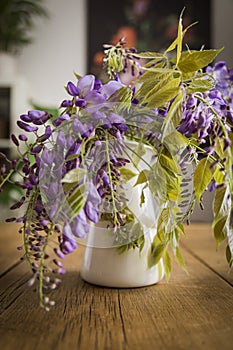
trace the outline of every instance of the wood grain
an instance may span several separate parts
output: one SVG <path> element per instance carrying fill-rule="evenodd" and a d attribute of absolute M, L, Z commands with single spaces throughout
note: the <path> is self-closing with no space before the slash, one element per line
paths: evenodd
<path fill-rule="evenodd" d="M 83 251 L 82 247 L 66 261 L 67 273 L 64 277 L 62 287 L 55 292 L 56 305 L 48 314 L 38 307 L 38 300 L 33 290 L 27 287 L 27 280 L 30 275 L 24 263 L 15 266 L 0 278 L 0 348 L 4 350 L 27 349 L 39 350 L 88 349 L 114 349 L 118 350 L 145 349 L 168 349 L 175 350 L 179 349 L 232 350 L 233 322 L 233 297 L 231 281 L 232 275 L 226 280 L 224 273 L 224 263 L 216 263 L 220 257 L 216 258 L 216 253 L 212 248 L 212 237 L 209 233 L 209 226 L 204 225 L 190 226 L 188 238 L 183 245 L 183 252 L 189 272 L 189 276 L 174 263 L 172 277 L 168 284 L 165 280 L 156 285 L 144 288 L 124 289 L 103 288 L 88 284 L 81 280 L 79 273 Z M 197 231 L 200 231 L 199 244 L 197 244 Z M 11 256 L 8 260 L 7 267 L 10 263 Z"/>
<path fill-rule="evenodd" d="M 187 227 L 186 230 L 188 239 L 183 240 L 183 247 L 187 250 L 204 264 L 205 264 L 219 274 L 227 281 L 233 286 L 233 275 L 232 271 L 230 271 L 227 263 L 225 253 L 226 245 L 224 242 L 217 250 L 214 236 L 212 228 L 209 224 L 193 224 Z"/>
<path fill-rule="evenodd" d="M 17 249 L 18 246 L 22 245 L 22 237 L 18 232 L 19 227 L 20 229 L 20 225 L 13 223 L 4 223 L 0 222 L 0 277 L 6 271 L 19 263 L 20 263 L 20 259 L 21 255 L 20 253 Z"/>

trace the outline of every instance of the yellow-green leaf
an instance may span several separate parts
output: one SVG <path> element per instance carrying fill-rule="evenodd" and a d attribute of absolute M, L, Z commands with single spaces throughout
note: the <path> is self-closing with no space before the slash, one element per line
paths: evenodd
<path fill-rule="evenodd" d="M 140 207 L 142 207 L 142 206 L 145 202 L 145 197 L 143 189 L 140 196 Z"/>
<path fill-rule="evenodd" d="M 73 191 L 71 195 L 67 195 L 67 201 L 73 210 L 82 203 L 83 203 L 86 197 L 87 193 L 86 194 L 87 186 L 84 184 L 78 187 Z"/>
<path fill-rule="evenodd" d="M 176 130 L 174 130 L 163 139 L 163 141 L 170 153 L 174 155 L 177 154 L 178 151 L 188 146 L 189 141 L 187 137 L 186 137 Z M 165 131 L 166 133 L 166 130 Z"/>
<path fill-rule="evenodd" d="M 224 229 L 226 224 L 226 222 L 228 218 L 228 216 L 222 216 L 219 221 L 215 224 L 214 229 L 214 234 L 216 242 L 216 248 L 217 250 L 221 242 L 223 242 L 226 238 L 226 233 Z"/>
<path fill-rule="evenodd" d="M 205 67 L 213 61 L 216 57 L 222 50 L 223 49 L 218 49 L 220 50 L 206 50 L 198 51 L 194 50 L 190 51 L 186 51 L 181 54 L 180 60 L 178 66 L 181 71 L 185 73 L 187 73 L 197 71 Z"/>
<path fill-rule="evenodd" d="M 142 171 L 141 171 L 138 176 L 136 183 L 135 182 L 134 186 L 144 183 L 148 181 L 147 172 L 146 170 Z"/>
<path fill-rule="evenodd" d="M 125 167 L 122 167 L 120 170 L 121 178 L 126 181 L 129 181 L 130 180 L 137 175 L 137 174 L 130 169 Z"/>
<path fill-rule="evenodd" d="M 188 273 L 185 262 L 178 246 L 177 245 L 175 252 L 175 256 L 178 262 L 185 272 Z"/>
<path fill-rule="evenodd" d="M 76 168 L 71 170 L 64 176 L 64 178 L 60 181 L 63 183 L 70 183 L 79 182 L 84 178 L 87 173 L 86 169 L 80 168 Z"/>
<path fill-rule="evenodd" d="M 159 90 L 148 98 L 144 99 L 143 101 L 147 106 L 149 108 L 163 107 L 166 103 L 176 96 L 179 91 L 179 87 L 181 79 L 180 77 L 176 78 L 169 80 L 170 81 Z"/>
<path fill-rule="evenodd" d="M 197 199 L 200 204 L 200 200 L 203 193 L 206 189 L 213 177 L 214 170 L 211 166 L 212 164 L 209 158 L 205 158 L 201 159 L 196 168 L 194 174 L 194 188 Z"/>
<path fill-rule="evenodd" d="M 183 92 L 181 91 L 176 97 L 170 107 L 166 117 L 163 124 L 162 129 L 162 139 L 163 139 L 167 136 L 174 132 L 180 121 L 182 117 L 182 108 L 183 96 Z"/>
<path fill-rule="evenodd" d="M 148 100 L 162 89 L 168 82 L 172 80 L 173 76 L 173 74 L 171 73 L 166 73 L 162 72 L 161 74 L 157 74 L 153 72 L 154 76 L 153 81 L 149 80 L 144 80 L 144 82 L 138 91 L 136 95 L 136 97 L 139 97 L 140 99 L 140 96 L 144 97 L 145 102 L 146 101 Z M 146 78 L 142 75 L 142 79 Z M 153 84 L 153 85 L 150 84 L 154 83 Z"/>
<path fill-rule="evenodd" d="M 165 271 L 165 275 L 167 280 L 169 280 L 171 272 L 171 267 L 172 267 L 171 263 L 171 259 L 169 254 L 167 250 L 166 250 L 163 258 Z"/>
<path fill-rule="evenodd" d="M 199 78 L 194 78 L 191 82 L 187 90 L 187 93 L 204 92 L 210 90 L 215 86 L 215 82 L 214 78 L 209 75 L 206 74 L 201 76 L 197 77 Z"/>
<path fill-rule="evenodd" d="M 162 57 L 163 59 L 163 54 L 156 52 L 151 52 L 147 51 L 145 52 L 133 53 L 132 56 L 134 57 L 148 59 L 152 58 L 154 59 L 161 60 Z"/>
<path fill-rule="evenodd" d="M 183 35 L 182 30 L 183 32 L 182 20 L 182 16 L 183 10 L 182 12 L 179 19 L 178 26 L 177 44 L 177 52 L 176 61 L 176 65 L 178 65 L 181 55 L 182 49 L 182 45 Z"/>
<path fill-rule="evenodd" d="M 178 43 L 178 39 L 176 36 L 176 38 L 170 45 L 166 50 L 165 53 L 167 53 L 174 50 L 176 47 Z M 184 36 L 189 29 L 193 26 L 199 22 L 195 22 L 191 24 L 183 30 L 182 35 L 183 38 Z M 183 14 L 183 11 L 182 12 Z"/>
<path fill-rule="evenodd" d="M 166 245 L 165 243 L 161 243 L 157 245 L 154 245 L 152 242 L 151 249 L 151 250 L 149 254 L 148 255 L 148 267 L 150 268 L 158 263 L 163 256 L 166 249 Z"/>
<path fill-rule="evenodd" d="M 227 245 L 226 250 L 226 257 L 228 264 L 230 268 L 233 266 L 233 254 L 232 256 L 231 251 L 229 245 Z"/>
<path fill-rule="evenodd" d="M 215 150 L 218 155 L 220 158 L 224 158 L 224 140 L 221 139 L 217 137 L 215 141 Z"/>
<path fill-rule="evenodd" d="M 222 171 L 220 166 L 218 165 L 217 164 L 216 169 L 214 174 L 214 178 L 217 184 L 222 184 L 224 181 L 225 175 L 223 171 Z"/>
<path fill-rule="evenodd" d="M 175 158 L 170 157 L 167 155 L 163 153 L 159 156 L 159 161 L 162 167 L 164 168 L 173 174 L 174 176 L 180 174 L 181 172 L 181 170 L 179 164 L 173 159 Z"/>
<path fill-rule="evenodd" d="M 224 208 L 223 207 L 226 199 L 227 189 L 224 185 L 223 187 L 219 187 L 216 189 L 213 204 L 213 209 L 214 217 L 217 218 L 219 216 L 220 212 L 224 210 Z"/>

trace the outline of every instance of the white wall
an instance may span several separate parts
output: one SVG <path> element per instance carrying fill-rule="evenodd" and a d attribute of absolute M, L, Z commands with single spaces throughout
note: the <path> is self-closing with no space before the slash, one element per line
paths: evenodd
<path fill-rule="evenodd" d="M 33 43 L 23 49 L 23 51 L 18 59 L 18 66 L 19 74 L 25 77 L 28 85 L 28 99 L 32 99 L 34 102 L 48 106 L 52 106 L 57 107 L 63 98 L 67 96 L 64 87 L 67 81 L 74 79 L 73 71 L 75 71 L 80 74 L 85 74 L 86 68 L 86 0 L 44 0 L 50 15 L 49 19 L 42 18 L 37 21 L 35 30 L 32 33 L 34 39 Z"/>
<path fill-rule="evenodd" d="M 212 0 L 212 40 L 214 48 L 220 48 L 224 46 L 224 51 L 217 57 L 220 59 L 225 59 L 229 67 L 233 67 L 233 0 Z"/>

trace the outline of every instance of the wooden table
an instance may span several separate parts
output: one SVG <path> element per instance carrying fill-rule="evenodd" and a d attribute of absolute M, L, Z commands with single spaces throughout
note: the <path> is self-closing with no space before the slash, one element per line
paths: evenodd
<path fill-rule="evenodd" d="M 10 224 L 0 224 L 0 350 L 27 350 L 56 350 L 123 349 L 163 349 L 185 349 L 222 350 L 233 349 L 233 274 L 228 272 L 223 246 L 216 254 L 214 239 L 209 225 L 199 224 L 192 225 L 187 229 L 188 237 L 182 242 L 182 250 L 190 275 L 185 274 L 176 263 L 173 267 L 173 274 L 168 284 L 165 280 L 151 287 L 129 289 L 115 289 L 103 288 L 87 284 L 80 279 L 79 272 L 83 249 L 78 249 L 77 253 L 67 259 L 66 263 L 67 273 L 64 277 L 62 287 L 55 292 L 56 305 L 49 313 L 39 308 L 36 294 L 26 285 L 30 274 L 24 262 L 19 262 L 19 253 L 15 248 L 21 238 L 16 232 L 15 226 Z"/>

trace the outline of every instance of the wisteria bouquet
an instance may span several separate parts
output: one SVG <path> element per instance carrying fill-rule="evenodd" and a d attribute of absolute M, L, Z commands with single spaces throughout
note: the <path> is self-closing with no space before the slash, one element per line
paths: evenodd
<path fill-rule="evenodd" d="M 210 66 L 220 50 L 183 50 L 183 39 L 188 28 L 183 29 L 181 17 L 178 24 L 178 35 L 165 52 L 138 52 L 133 48 L 128 48 L 123 38 L 117 45 L 105 45 L 104 67 L 109 75 L 109 81 L 104 84 L 91 74 L 81 77 L 76 75 L 77 82 L 68 82 L 66 88 L 69 98 L 62 101 L 60 117 L 55 117 L 46 111 L 32 110 L 20 116 L 17 124 L 22 133 L 10 136 L 20 155 L 16 160 L 8 160 L 2 153 L 5 163 L 1 168 L 1 191 L 9 181 L 21 188 L 24 194 L 10 209 L 23 208 L 23 215 L 6 219 L 20 223 L 20 231 L 24 240 L 21 248 L 33 274 L 28 284 L 37 286 L 41 305 L 47 310 L 55 302 L 48 297 L 48 291 L 56 288 L 61 282 L 59 276 L 65 273 L 63 258 L 77 249 L 78 239 L 84 239 L 92 226 L 102 221 L 107 222 L 120 255 L 129 249 L 142 249 L 144 242 L 143 228 L 138 218 L 128 205 L 127 184 L 133 181 L 133 187 L 141 186 L 140 207 L 145 209 L 147 205 L 144 191 L 149 190 L 159 207 L 159 215 L 155 223 L 156 231 L 151 247 L 149 259 L 151 266 L 163 258 L 166 274 L 169 278 L 171 268 L 170 251 L 184 267 L 184 262 L 179 249 L 179 238 L 184 232 L 184 224 L 188 222 L 196 201 L 202 208 L 202 197 L 206 190 L 215 191 L 213 206 L 213 230 L 217 245 L 227 239 L 226 258 L 231 267 L 233 260 L 233 220 L 232 211 L 233 189 L 232 164 L 233 120 L 233 70 L 228 69 L 225 62 L 221 61 Z M 153 161 L 148 162 L 144 156 L 148 147 L 153 153 Z M 129 77 L 127 85 L 122 83 L 125 73 Z M 146 166 L 138 169 L 139 161 Z M 51 241 L 58 243 L 51 248 Z"/>

